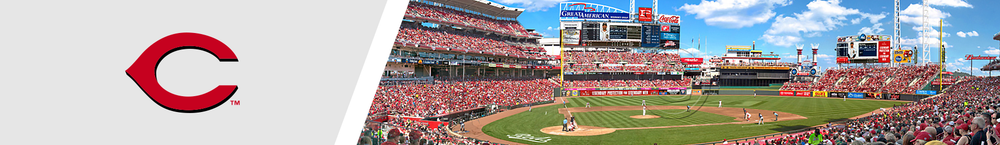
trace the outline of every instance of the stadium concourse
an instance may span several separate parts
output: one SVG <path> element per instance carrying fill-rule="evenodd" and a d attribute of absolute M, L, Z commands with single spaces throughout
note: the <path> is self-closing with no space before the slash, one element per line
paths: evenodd
<path fill-rule="evenodd" d="M 904 93 L 911 94 L 915 91 L 921 88 L 931 81 L 939 71 L 939 67 L 934 64 L 929 65 L 911 66 L 882 67 L 880 66 L 872 67 L 848 68 L 837 68 L 827 70 L 823 77 L 816 81 L 812 82 L 786 82 L 780 90 L 797 90 L 818 91 L 841 92 L 875 92 L 899 94 Z"/>
<path fill-rule="evenodd" d="M 776 137 L 757 140 L 730 142 L 736 144 L 800 144 L 810 142 L 810 136 L 816 132 L 822 135 L 822 140 L 813 140 L 825 144 L 879 144 L 916 145 L 933 144 L 966 145 L 970 144 L 977 145 L 996 144 L 1000 143 L 997 137 L 1000 133 L 1000 113 L 997 109 L 1000 105 L 1000 101 L 997 97 L 1000 93 L 1000 77 L 976 77 L 960 81 L 946 89 L 946 93 L 933 97 L 890 108 L 868 116 L 855 119 L 836 125 L 830 124 L 818 129 Z"/>

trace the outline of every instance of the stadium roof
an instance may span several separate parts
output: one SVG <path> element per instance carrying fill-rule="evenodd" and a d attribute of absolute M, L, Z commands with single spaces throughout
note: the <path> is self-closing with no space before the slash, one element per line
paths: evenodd
<path fill-rule="evenodd" d="M 474 11 L 487 15 L 498 17 L 513 18 L 517 18 L 525 9 L 507 7 L 499 4 L 490 2 L 486 0 L 426 0 L 429 1 L 439 3 Z"/>
<path fill-rule="evenodd" d="M 1000 32 L 999 32 L 996 34 L 995 35 L 993 38 L 995 40 L 996 40 L 1000 41 Z"/>

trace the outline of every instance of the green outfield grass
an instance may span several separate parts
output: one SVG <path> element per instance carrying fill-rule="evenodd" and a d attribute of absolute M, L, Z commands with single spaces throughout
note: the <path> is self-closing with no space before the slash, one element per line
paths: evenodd
<path fill-rule="evenodd" d="M 895 104 L 901 104 L 905 102 L 868 100 L 848 100 L 820 98 L 763 96 L 704 96 L 700 98 L 696 96 L 691 97 L 671 96 L 655 97 L 592 97 L 570 98 L 566 105 L 570 107 L 583 107 L 587 101 L 593 106 L 638 106 L 642 99 L 647 100 L 647 105 L 659 105 L 682 106 L 697 103 L 693 110 L 698 106 L 711 107 L 717 107 L 720 98 L 723 102 L 723 107 L 745 108 L 771 110 L 796 114 L 809 118 L 807 119 L 774 122 L 763 125 L 738 124 L 652 129 L 630 130 L 619 130 L 609 134 L 593 136 L 563 136 L 551 135 L 540 132 L 541 128 L 561 125 L 563 116 L 556 111 L 562 104 L 535 108 L 530 112 L 524 112 L 498 120 L 485 126 L 483 130 L 486 134 L 498 138 L 521 143 L 532 144 L 686 144 L 709 142 L 767 134 L 794 130 L 827 123 L 833 121 L 842 120 L 875 110 L 882 107 L 891 107 Z M 506 135 L 529 134 L 537 138 L 544 137 L 550 137 L 546 143 L 539 143 L 516 139 L 511 139 Z M 585 123 L 581 116 L 580 125 L 594 125 Z M 693 117 L 689 119 L 703 119 Z M 706 120 L 715 120 L 710 118 Z"/>
<path fill-rule="evenodd" d="M 696 124 L 718 123 L 729 122 L 736 122 L 734 117 L 725 116 L 711 113 L 703 112 L 685 113 L 685 110 L 681 109 L 672 109 L 668 110 L 647 110 L 646 115 L 657 115 L 662 117 L 660 118 L 646 119 L 638 119 L 630 118 L 630 116 L 637 115 L 642 115 L 642 110 L 612 111 L 583 112 L 573 113 L 577 120 L 577 124 L 584 125 L 611 128 L 653 127 L 660 126 L 670 126 Z"/>

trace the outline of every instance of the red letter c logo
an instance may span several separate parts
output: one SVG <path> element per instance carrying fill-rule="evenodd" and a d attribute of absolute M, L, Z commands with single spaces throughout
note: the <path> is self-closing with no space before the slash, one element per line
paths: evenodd
<path fill-rule="evenodd" d="M 147 96 L 159 105 L 164 108 L 172 111 L 186 113 L 195 113 L 210 110 L 222 104 L 231 97 L 237 90 L 237 85 L 220 85 L 208 92 L 197 96 L 182 96 L 171 93 L 160 86 L 156 77 L 156 70 L 160 61 L 172 52 L 185 49 L 195 49 L 205 51 L 215 56 L 221 62 L 238 62 L 237 58 L 233 51 L 219 40 L 203 34 L 185 32 L 170 35 L 163 38 L 154 43 L 142 53 L 138 59 L 126 70 L 126 74 L 145 92 Z"/>

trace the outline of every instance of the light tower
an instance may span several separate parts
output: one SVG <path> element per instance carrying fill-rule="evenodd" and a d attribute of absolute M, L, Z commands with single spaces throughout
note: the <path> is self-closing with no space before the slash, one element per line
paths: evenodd
<path fill-rule="evenodd" d="M 922 6 L 922 31 L 920 37 L 918 39 L 922 45 L 923 58 L 921 58 L 922 62 L 926 64 L 931 63 L 930 54 L 931 50 L 930 49 L 930 42 L 926 39 L 928 36 L 929 32 L 931 29 L 929 25 L 929 20 L 927 6 L 928 8 L 928 0 L 923 0 Z"/>
<path fill-rule="evenodd" d="M 901 49 L 900 40 L 900 16 L 899 18 L 900 12 L 900 4 L 899 0 L 895 0 L 895 5 L 894 3 L 895 8 L 894 27 L 894 33 L 891 39 L 893 44 L 895 44 L 895 48 L 898 50 L 899 49 Z"/>

